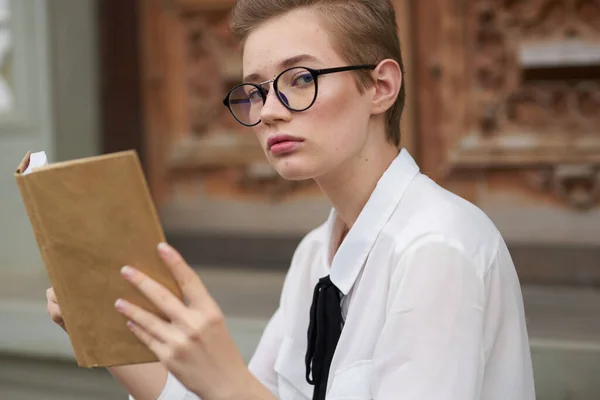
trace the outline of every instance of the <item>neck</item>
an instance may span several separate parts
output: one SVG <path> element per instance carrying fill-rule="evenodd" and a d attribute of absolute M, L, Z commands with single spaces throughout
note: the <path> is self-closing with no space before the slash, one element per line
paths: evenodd
<path fill-rule="evenodd" d="M 390 144 L 371 149 L 367 148 L 359 155 L 349 160 L 330 174 L 317 178 L 316 182 L 332 204 L 343 223 L 350 229 L 354 224 L 363 209 L 381 177 L 398 155 L 399 151 L 396 147 Z"/>

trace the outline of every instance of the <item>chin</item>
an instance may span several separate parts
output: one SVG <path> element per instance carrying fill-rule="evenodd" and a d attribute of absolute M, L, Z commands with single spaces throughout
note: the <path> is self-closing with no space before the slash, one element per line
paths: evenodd
<path fill-rule="evenodd" d="M 290 156 L 270 160 L 272 165 L 279 175 L 284 179 L 292 181 L 299 181 L 313 179 L 317 174 L 317 169 L 316 165 L 311 165 L 311 163 L 303 162 L 297 157 Z"/>

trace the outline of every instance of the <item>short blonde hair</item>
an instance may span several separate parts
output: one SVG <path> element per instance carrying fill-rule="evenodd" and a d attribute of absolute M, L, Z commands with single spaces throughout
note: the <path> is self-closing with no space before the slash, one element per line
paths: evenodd
<path fill-rule="evenodd" d="M 251 31 L 264 22 L 299 8 L 310 8 L 319 12 L 340 55 L 350 64 L 377 64 L 385 59 L 392 59 L 399 63 L 403 75 L 404 70 L 395 12 L 391 0 L 238 0 L 233 10 L 231 22 L 231 30 L 244 43 Z M 396 102 L 387 112 L 386 132 L 388 140 L 396 146 L 400 146 L 400 120 L 404 108 L 406 93 L 403 84 Z M 358 87 L 361 93 L 373 84 L 369 71 L 356 71 Z"/>

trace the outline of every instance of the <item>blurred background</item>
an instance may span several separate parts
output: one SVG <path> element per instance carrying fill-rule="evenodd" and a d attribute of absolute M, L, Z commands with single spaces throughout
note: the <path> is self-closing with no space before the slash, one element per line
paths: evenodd
<path fill-rule="evenodd" d="M 232 120 L 221 101 L 228 90 L 242 78 L 238 42 L 228 33 L 227 20 L 234 0 L 0 0 L 0 399 L 123 399 L 125 395 L 105 371 L 77 369 L 67 337 L 48 320 L 45 306 L 46 274 L 13 175 L 16 166 L 26 152 L 45 150 L 52 162 L 130 149 L 138 151 L 168 239 L 192 263 L 229 318 L 229 324 L 246 360 L 250 357 L 268 319 L 277 306 L 281 286 L 292 252 L 302 236 L 325 220 L 330 206 L 311 182 L 293 183 L 280 180 L 267 163 L 252 133 Z M 447 188 L 478 205 L 494 220 L 509 244 L 523 287 L 539 400 L 600 400 L 600 127 L 600 0 L 395 0 L 405 63 L 408 103 L 402 121 L 402 143 L 418 161 L 423 171 Z"/>

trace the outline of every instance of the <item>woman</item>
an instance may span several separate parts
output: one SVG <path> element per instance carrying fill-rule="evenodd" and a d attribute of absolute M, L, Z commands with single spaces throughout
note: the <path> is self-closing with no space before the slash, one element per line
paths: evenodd
<path fill-rule="evenodd" d="M 243 44 L 244 83 L 230 92 L 224 102 L 238 122 L 253 129 L 270 163 L 285 180 L 314 179 L 334 206 L 328 222 L 307 235 L 296 250 L 283 288 L 280 305 L 267 327 L 250 365 L 246 367 L 228 332 L 223 315 L 194 272 L 174 249 L 162 243 L 158 248 L 189 301 L 189 306 L 180 302 L 165 289 L 133 268 L 124 267 L 123 276 L 137 287 L 169 317 L 165 321 L 121 299 L 115 307 L 130 320 L 129 327 L 159 357 L 161 363 L 111 368 L 111 372 L 136 399 L 269 399 L 331 399 L 476 400 L 534 400 L 533 377 L 521 293 L 515 269 L 501 235 L 482 212 L 468 202 L 448 192 L 422 174 L 406 150 L 400 150 L 399 123 L 405 97 L 402 85 L 402 64 L 394 10 L 390 0 L 238 0 L 231 25 Z M 49 290 L 49 312 L 60 323 L 60 310 Z"/>

